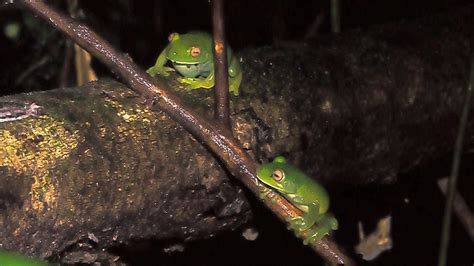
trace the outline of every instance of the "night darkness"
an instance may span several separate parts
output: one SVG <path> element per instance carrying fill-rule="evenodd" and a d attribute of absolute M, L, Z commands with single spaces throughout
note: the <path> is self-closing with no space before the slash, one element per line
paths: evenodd
<path fill-rule="evenodd" d="M 388 214 L 392 214 L 392 235 L 395 246 L 373 262 L 359 262 L 363 265 L 433 265 L 437 263 L 440 232 L 445 199 L 436 185 L 436 178 L 450 175 L 451 153 L 400 175 L 397 184 L 374 184 L 361 186 L 345 185 L 329 186 L 332 203 L 331 209 L 342 223 L 334 238 L 353 256 L 353 246 L 358 242 L 357 222 L 362 220 L 366 233 L 371 232 L 378 219 Z M 321 259 L 306 247 L 249 193 L 254 217 L 253 223 L 235 232 L 227 232 L 206 240 L 186 243 L 184 252 L 163 252 L 180 240 L 171 240 L 165 242 L 153 240 L 140 241 L 131 246 L 117 246 L 113 251 L 131 265 L 323 265 Z M 82 20 L 120 50 L 130 55 L 137 64 L 145 68 L 154 64 L 157 54 L 165 47 L 169 33 L 196 30 L 211 31 L 211 11 L 208 1 L 170 0 L 145 1 L 119 0 L 87 1 L 79 1 L 79 7 L 83 15 Z M 319 39 L 331 34 L 328 11 L 329 0 L 310 1 L 266 0 L 228 0 L 226 4 L 226 32 L 228 42 L 236 52 L 257 47 L 296 42 L 318 43 Z M 0 71 L 0 96 L 18 93 L 51 89 L 59 87 L 59 74 L 63 66 L 65 41 L 63 37 L 43 22 L 36 21 L 34 26 L 25 25 L 32 19 L 26 12 L 13 8 L 0 9 L 0 56 L 2 64 Z M 472 2 L 468 0 L 341 0 L 342 32 L 405 20 L 411 20 L 441 12 Z M 453 218 L 448 265 L 474 265 L 474 245 L 458 220 Z M 463 159 L 459 188 L 470 208 L 474 211 L 473 155 L 465 155 Z M 18 39 L 8 39 L 3 32 L 5 26 L 12 23 L 19 23 L 21 27 Z M 256 241 L 247 241 L 241 236 L 242 230 L 254 226 L 260 234 Z M 317 16 L 322 14 L 324 18 L 320 27 L 310 38 L 304 38 Z M 94 61 L 93 66 L 99 77 L 115 77 L 99 62 Z M 46 1 L 66 10 L 65 1 Z M 72 69 L 67 86 L 75 86 Z M 25 75 L 25 70 L 35 64 L 39 65 Z"/>

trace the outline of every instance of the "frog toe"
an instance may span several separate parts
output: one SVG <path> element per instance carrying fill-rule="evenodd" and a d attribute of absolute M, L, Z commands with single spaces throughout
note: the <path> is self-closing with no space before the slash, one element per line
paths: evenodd
<path fill-rule="evenodd" d="M 197 88 L 191 84 L 189 84 L 185 86 L 185 89 L 189 91 L 194 90 Z"/>
<path fill-rule="evenodd" d="M 332 218 L 330 222 L 330 226 L 331 230 L 337 230 L 339 226 L 338 225 L 338 221 L 334 218 Z"/>
<path fill-rule="evenodd" d="M 312 230 L 308 233 L 307 237 L 304 238 L 303 243 L 306 245 L 313 243 L 322 239 L 324 236 L 329 235 L 329 234 L 331 230 L 329 230 L 326 228 L 317 228 Z"/>
<path fill-rule="evenodd" d="M 288 217 L 286 220 L 287 224 L 287 228 L 290 230 L 295 230 L 296 228 L 297 227 L 292 219 L 288 219 Z"/>
<path fill-rule="evenodd" d="M 297 217 L 297 218 L 290 219 L 289 223 L 289 227 L 295 231 L 301 232 L 304 231 L 308 230 L 311 226 L 303 219 L 301 217 Z"/>
<path fill-rule="evenodd" d="M 325 227 L 330 229 L 331 230 L 337 230 L 338 228 L 338 222 L 336 218 L 331 214 L 327 214 L 329 215 L 324 216 L 319 220 L 317 222 L 321 227 Z"/>
<path fill-rule="evenodd" d="M 149 68 L 146 72 L 151 76 L 154 77 L 157 73 L 153 68 Z"/>
<path fill-rule="evenodd" d="M 178 80 L 177 81 L 183 84 L 191 84 L 192 80 L 189 79 L 191 78 L 180 77 L 176 79 Z"/>
<path fill-rule="evenodd" d="M 229 91 L 235 95 L 233 96 L 239 96 L 239 92 L 238 87 L 236 88 L 232 86 L 231 85 Z"/>
<path fill-rule="evenodd" d="M 145 71 L 153 77 L 157 75 L 157 74 L 161 76 L 167 77 L 171 74 L 167 72 L 174 71 L 174 69 L 167 67 L 160 68 L 152 67 Z"/>

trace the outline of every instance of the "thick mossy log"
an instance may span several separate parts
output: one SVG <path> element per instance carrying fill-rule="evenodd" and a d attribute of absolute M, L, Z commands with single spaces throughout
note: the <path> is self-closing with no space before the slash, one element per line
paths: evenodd
<path fill-rule="evenodd" d="M 223 229 L 234 228 L 248 219 L 249 209 L 240 189 L 229 183 L 226 174 L 209 152 L 185 131 L 161 113 L 154 113 L 127 88 L 113 81 L 91 83 L 83 88 L 51 90 L 47 92 L 1 98 L 5 105 L 20 106 L 19 102 L 34 103 L 40 107 L 35 114 L 19 120 L 0 123 L 0 184 L 0 241 L 4 248 L 20 250 L 28 254 L 49 256 L 79 241 L 88 241 L 92 234 L 98 241 L 99 246 L 105 247 L 122 243 L 135 238 L 201 238 Z"/>

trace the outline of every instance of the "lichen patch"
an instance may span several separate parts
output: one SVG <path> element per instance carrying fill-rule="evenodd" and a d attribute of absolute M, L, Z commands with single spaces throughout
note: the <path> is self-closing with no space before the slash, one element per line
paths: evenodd
<path fill-rule="evenodd" d="M 58 190 L 57 180 L 51 174 L 52 169 L 59 161 L 68 157 L 72 150 L 76 148 L 80 138 L 77 132 L 71 132 L 65 128 L 64 123 L 49 116 L 43 115 L 43 116 L 28 118 L 23 120 L 10 123 L 5 123 L 0 128 L 0 162 L 0 166 L 7 167 L 8 171 L 14 172 L 18 174 L 31 176 L 33 179 L 30 192 L 31 200 L 31 207 L 39 213 L 43 212 L 46 208 L 57 208 Z"/>

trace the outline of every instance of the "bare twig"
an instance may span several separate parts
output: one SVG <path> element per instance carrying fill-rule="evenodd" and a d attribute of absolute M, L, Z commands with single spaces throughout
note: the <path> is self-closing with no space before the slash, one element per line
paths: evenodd
<path fill-rule="evenodd" d="M 74 44 L 74 58 L 76 77 L 76 84 L 80 86 L 90 81 L 97 80 L 97 76 L 92 68 L 91 63 L 92 56 L 86 51 L 76 44 Z M 74 19 L 78 19 L 82 17 L 79 7 L 78 0 L 70 0 L 66 3 L 68 3 L 68 11 L 70 16 Z"/>
<path fill-rule="evenodd" d="M 227 47 L 225 39 L 224 19 L 223 12 L 224 14 L 223 0 L 212 0 L 212 6 L 213 10 L 212 14 L 213 26 L 213 46 L 215 70 L 215 118 L 222 127 L 230 129 L 231 127 L 229 105 L 229 89 L 227 64 L 228 66 L 227 57 Z"/>
<path fill-rule="evenodd" d="M 323 10 L 321 12 L 317 14 L 317 15 L 310 26 L 307 30 L 305 36 L 304 35 L 304 40 L 308 40 L 312 38 L 317 35 L 326 16 L 326 15 Z"/>
<path fill-rule="evenodd" d="M 340 33 L 341 28 L 340 17 L 340 1 L 338 0 L 331 0 L 330 4 L 331 24 L 331 29 L 333 33 Z"/>
<path fill-rule="evenodd" d="M 80 86 L 90 81 L 97 80 L 97 76 L 91 65 L 91 60 L 92 58 L 90 54 L 86 51 L 76 44 L 74 44 L 75 59 L 76 79 L 78 85 Z"/>
<path fill-rule="evenodd" d="M 59 79 L 59 87 L 63 88 L 68 86 L 68 82 L 71 64 L 72 54 L 72 48 L 71 41 L 67 40 L 65 44 L 65 52 L 63 61 L 63 65 Z"/>
<path fill-rule="evenodd" d="M 458 218 L 460 220 L 471 239 L 474 243 L 474 215 L 470 209 L 468 205 L 458 191 L 456 190 L 454 197 L 453 207 L 454 211 Z M 447 177 L 438 180 L 438 185 L 443 194 L 447 196 L 449 178 Z"/>
<path fill-rule="evenodd" d="M 472 94 L 472 87 L 474 84 L 474 55 L 471 55 L 470 73 L 469 84 L 467 89 L 465 103 L 463 107 L 458 132 L 457 138 L 455 143 L 452 166 L 449 182 L 448 193 L 443 220 L 443 225 L 441 238 L 438 265 L 442 266 L 446 265 L 450 231 L 452 206 L 456 189 L 456 184 L 458 176 L 465 130 L 466 129 L 469 113 Z"/>
<path fill-rule="evenodd" d="M 72 55 L 72 43 L 70 40 L 66 40 L 65 45 L 65 52 L 63 61 L 63 65 L 60 76 L 59 81 L 59 87 L 63 88 L 67 86 L 69 77 Z M 77 0 L 68 0 L 67 3 L 69 15 L 73 18 L 76 18 L 75 13 L 77 9 Z"/>
<path fill-rule="evenodd" d="M 250 190 L 256 195 L 260 195 L 265 186 L 259 182 L 255 174 L 255 164 L 228 130 L 223 130 L 186 106 L 162 84 L 148 75 L 145 71 L 140 68 L 126 55 L 118 52 L 108 43 L 87 27 L 70 18 L 59 13 L 38 0 L 23 0 L 19 2 L 65 34 L 104 63 L 113 71 L 121 76 L 133 90 L 166 114 L 182 126 L 198 140 L 209 148 L 225 165 L 229 172 L 237 178 Z M 310 246 L 328 262 L 334 264 L 354 265 L 351 259 L 338 249 L 337 245 L 327 237 L 326 237 Z M 271 192 L 262 199 L 266 206 L 270 208 L 282 220 L 288 217 L 297 217 L 299 210 L 275 192 Z"/>
<path fill-rule="evenodd" d="M 50 61 L 50 60 L 49 56 L 45 56 L 33 63 L 25 70 L 18 76 L 14 82 L 15 86 L 17 86 L 19 85 L 28 77 L 35 71 L 43 66 Z"/>

